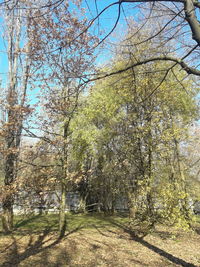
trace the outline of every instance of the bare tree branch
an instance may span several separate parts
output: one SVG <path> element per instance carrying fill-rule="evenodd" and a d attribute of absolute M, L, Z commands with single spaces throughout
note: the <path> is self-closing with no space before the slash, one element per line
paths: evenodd
<path fill-rule="evenodd" d="M 139 2 L 141 3 L 154 2 L 169 2 L 180 3 L 184 4 L 187 0 L 171 0 L 173 1 L 169 0 L 155 0 L 157 1 L 149 0 L 139 0 L 141 1 L 135 0 L 121 0 L 118 2 L 123 3 L 135 3 Z M 200 2 L 194 1 L 194 6 L 200 8 Z M 191 0 L 189 1 L 193 2 Z"/>
<path fill-rule="evenodd" d="M 149 63 L 159 61 L 170 61 L 175 63 L 181 66 L 183 70 L 185 70 L 188 74 L 192 74 L 198 76 L 200 76 L 200 70 L 193 68 L 189 66 L 181 59 L 169 56 L 162 56 L 160 57 L 155 57 L 151 58 L 132 64 L 125 68 L 121 69 L 102 75 L 102 74 L 98 76 L 98 73 L 97 76 L 94 78 L 92 78 L 85 82 L 85 83 L 92 82 L 98 80 L 115 75 L 129 70 L 135 67 L 143 65 Z"/>

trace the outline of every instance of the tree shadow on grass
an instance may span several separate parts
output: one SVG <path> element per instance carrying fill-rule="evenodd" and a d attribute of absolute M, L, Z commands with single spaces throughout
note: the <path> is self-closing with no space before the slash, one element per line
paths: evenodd
<path fill-rule="evenodd" d="M 195 265 L 175 256 L 152 244 L 151 244 L 143 239 L 144 238 L 138 237 L 135 233 L 135 232 L 125 225 L 123 225 L 114 221 L 110 219 L 109 218 L 109 222 L 118 227 L 122 229 L 123 229 L 124 232 L 129 234 L 132 240 L 141 244 L 151 250 L 175 264 L 186 267 L 199 267 Z"/>
<path fill-rule="evenodd" d="M 15 223 L 12 233 L 16 234 L 14 235 L 20 234 L 18 235 L 25 234 L 33 233 L 37 234 L 42 233 L 44 229 L 46 226 L 52 230 L 55 229 L 53 230 L 58 229 L 54 226 L 57 226 L 58 222 L 53 221 L 53 223 L 52 224 L 52 220 L 47 220 L 49 219 L 40 214 L 32 216 L 30 216 L 25 219 L 21 219 Z M 2 230 L 0 230 L 0 236 L 10 236 L 11 233 L 6 233 Z M 39 218 L 39 222 L 38 220 Z"/>
<path fill-rule="evenodd" d="M 43 232 L 38 235 L 34 236 L 33 234 L 29 233 L 28 238 L 28 242 L 23 252 L 21 252 L 21 248 L 18 241 L 22 238 L 17 239 L 12 233 L 11 237 L 13 243 L 6 248 L 0 253 L 5 253 L 6 251 L 5 261 L 1 263 L 0 267 L 16 267 L 23 261 L 27 259 L 32 256 L 42 253 L 42 257 L 40 256 L 38 261 L 36 265 L 39 264 L 39 266 L 62 266 L 61 262 L 65 257 L 65 263 L 68 264 L 70 263 L 70 258 L 66 251 L 62 251 L 63 249 L 59 247 L 59 253 L 56 257 L 56 263 L 54 262 L 48 261 L 48 256 L 50 256 L 48 250 L 54 247 L 59 244 L 62 240 L 66 238 L 71 234 L 81 229 L 81 225 L 63 236 L 59 236 L 55 237 L 55 234 L 52 234 L 51 227 L 46 227 Z M 60 252 L 64 257 L 59 257 Z M 34 264 L 35 266 L 35 259 Z M 29 265 L 32 266 L 32 264 Z"/>
<path fill-rule="evenodd" d="M 23 219 L 19 221 L 15 224 L 15 229 L 22 227 L 28 224 L 29 223 L 30 223 L 36 220 L 42 216 L 39 214 L 38 215 L 32 216 L 24 220 L 25 219 Z"/>

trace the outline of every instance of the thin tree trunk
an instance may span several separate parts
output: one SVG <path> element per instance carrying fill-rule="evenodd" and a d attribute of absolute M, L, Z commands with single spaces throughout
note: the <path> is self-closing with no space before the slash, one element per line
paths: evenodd
<path fill-rule="evenodd" d="M 129 213 L 129 217 L 131 220 L 135 219 L 136 215 L 137 208 L 136 205 L 136 198 L 137 200 L 136 191 L 134 194 L 130 192 L 129 191 L 127 195 L 128 197 L 128 203 Z"/>
<path fill-rule="evenodd" d="M 66 187 L 68 176 L 68 132 L 69 122 L 65 122 L 64 129 L 63 137 L 64 137 L 63 159 L 62 161 L 63 167 L 63 173 L 61 183 L 61 195 L 60 204 L 59 223 L 59 231 L 60 237 L 63 237 L 65 233 L 66 229 L 66 224 L 67 224 L 66 220 L 66 216 L 65 212 L 66 208 L 66 195 L 67 185 Z"/>
<path fill-rule="evenodd" d="M 5 233 L 9 233 L 12 232 L 13 228 L 13 197 L 12 195 L 8 195 L 3 201 L 3 205 L 2 220 L 2 226 Z"/>
<path fill-rule="evenodd" d="M 60 206 L 59 223 L 59 231 L 60 237 L 63 237 L 65 233 L 66 229 L 66 216 L 65 212 L 66 208 L 66 189 L 65 180 L 63 179 L 61 186 L 61 193 Z"/>
<path fill-rule="evenodd" d="M 185 193 L 185 197 L 184 198 L 181 202 L 182 202 L 182 207 L 181 207 L 184 214 L 184 216 L 189 225 L 190 226 L 191 226 L 190 223 L 191 218 L 189 210 L 189 202 L 187 193 L 186 184 L 186 180 L 184 172 L 183 165 L 180 154 L 180 150 L 178 141 L 175 138 L 175 144 L 177 160 L 179 173 L 180 179 L 180 184 L 181 190 Z"/>

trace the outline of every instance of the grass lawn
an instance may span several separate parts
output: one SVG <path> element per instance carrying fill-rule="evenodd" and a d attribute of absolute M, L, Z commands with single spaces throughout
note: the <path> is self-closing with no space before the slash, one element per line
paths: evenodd
<path fill-rule="evenodd" d="M 170 266 L 187 266 L 189 267 L 200 266 L 200 223 L 197 223 L 197 232 L 186 232 L 162 226 L 157 226 L 155 230 L 150 234 L 142 238 L 137 237 L 127 227 L 128 218 L 119 216 L 105 217 L 102 215 L 95 215 L 67 214 L 67 229 L 66 234 L 61 240 L 56 233 L 58 226 L 58 214 L 51 214 L 49 215 L 27 217 L 16 217 L 15 224 L 15 230 L 12 235 L 5 235 L 0 231 L 0 266 L 4 267 L 8 266 L 12 267 L 19 266 L 52 267 L 69 266 L 73 267 L 84 266 L 86 267 L 105 266 L 121 267 L 126 266 L 130 267 L 145 266 L 155 267 Z"/>

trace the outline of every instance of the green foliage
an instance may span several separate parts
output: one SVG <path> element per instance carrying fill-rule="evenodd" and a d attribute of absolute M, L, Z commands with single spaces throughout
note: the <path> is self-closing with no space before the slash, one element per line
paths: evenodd
<path fill-rule="evenodd" d="M 197 117 L 198 109 L 195 97 L 198 93 L 198 89 L 194 87 L 192 80 L 184 77 L 184 72 L 174 67 L 163 80 L 162 72 L 151 71 L 160 68 L 159 62 L 151 65 L 134 69 L 96 82 L 85 99 L 85 103 L 80 107 L 71 125 L 73 149 L 73 158 L 82 169 L 89 160 L 91 165 L 87 174 L 87 182 L 104 209 L 111 208 L 121 195 L 129 202 L 129 209 L 134 210 L 132 216 L 148 221 L 150 217 L 149 226 L 158 217 L 184 227 L 189 225 L 190 216 L 187 205 L 188 197 L 186 186 L 187 176 L 182 165 L 183 157 L 178 146 L 188 139 L 187 128 Z M 126 65 L 127 59 L 121 56 L 112 61 L 111 69 L 115 71 Z M 158 212 L 157 207 L 160 203 L 162 209 Z M 134 57 L 130 59 L 135 61 Z"/>
<path fill-rule="evenodd" d="M 187 201 L 188 197 L 188 195 L 186 192 L 178 190 L 174 188 L 174 184 L 167 183 L 165 186 L 160 189 L 160 193 L 158 201 L 159 205 L 158 210 L 159 217 L 165 222 L 169 223 L 170 225 L 174 225 L 183 229 L 188 229 L 189 227 L 189 222 L 185 212 L 182 207 L 186 205 L 188 212 L 191 217 L 191 212 L 188 207 L 186 203 L 184 203 L 185 205 L 182 205 L 182 201 L 183 202 Z M 178 188 L 178 185 L 175 187 Z"/>

